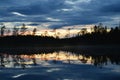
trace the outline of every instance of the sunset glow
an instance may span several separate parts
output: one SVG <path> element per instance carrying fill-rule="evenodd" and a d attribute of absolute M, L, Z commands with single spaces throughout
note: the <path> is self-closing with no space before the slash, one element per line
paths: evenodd
<path fill-rule="evenodd" d="M 66 61 L 64 62 L 69 61 L 77 61 L 81 63 L 85 63 L 84 62 L 87 64 L 91 64 L 93 62 L 92 57 L 88 57 L 88 58 L 82 55 L 78 55 L 80 56 L 70 53 L 71 52 L 65 53 L 67 52 L 60 51 L 59 53 L 57 52 L 45 54 L 44 53 L 42 54 L 26 55 L 21 55 L 21 58 L 30 59 L 35 58 L 39 63 L 39 60 L 46 61 L 56 60 L 57 61 L 64 61 L 62 62 Z M 32 63 L 30 62 L 29 62 L 30 64 Z M 28 62 L 27 63 L 28 65 Z"/>
<path fill-rule="evenodd" d="M 87 33 L 91 33 L 91 28 L 95 27 L 93 26 L 95 25 L 80 25 L 68 26 L 64 26 L 61 28 L 56 28 L 55 31 L 53 27 L 53 29 L 48 27 L 50 26 L 49 25 L 51 24 L 45 24 L 43 23 L 37 26 L 32 26 L 28 25 L 31 24 L 29 22 L 25 24 L 26 26 L 25 27 L 27 28 L 25 33 L 22 35 L 32 35 L 33 29 L 36 28 L 37 30 L 35 34 L 35 35 L 40 36 L 51 36 L 55 37 L 58 36 L 60 38 L 64 38 L 68 36 L 71 37 L 73 37 L 79 34 L 80 34 L 81 30 L 81 29 L 85 28 L 87 31 Z M 13 27 L 16 26 L 16 28 L 20 29 L 22 25 L 21 23 L 14 23 L 14 26 L 13 23 L 7 22 L 9 23 L 4 23 L 5 27 L 6 25 L 5 33 L 6 37 L 8 34 L 8 36 L 13 34 L 12 31 L 13 31 Z M 10 32 L 9 33 L 6 31 L 10 30 Z M 19 34 L 21 34 L 20 32 Z"/>

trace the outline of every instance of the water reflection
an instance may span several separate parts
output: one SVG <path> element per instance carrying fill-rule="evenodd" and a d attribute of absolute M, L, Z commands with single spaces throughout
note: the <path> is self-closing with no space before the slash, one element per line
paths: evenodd
<path fill-rule="evenodd" d="M 111 64 L 120 65 L 120 55 L 96 55 L 80 54 L 71 52 L 61 51 L 56 51 L 58 52 L 49 53 L 33 54 L 28 54 L 30 55 L 24 54 L 16 55 L 14 54 L 0 53 L 0 67 L 2 68 L 6 67 L 7 68 L 21 68 L 23 69 L 38 65 L 42 65 L 43 61 L 44 63 L 46 62 L 52 64 L 88 64 L 96 66 L 101 68 L 106 65 L 109 64 Z"/>

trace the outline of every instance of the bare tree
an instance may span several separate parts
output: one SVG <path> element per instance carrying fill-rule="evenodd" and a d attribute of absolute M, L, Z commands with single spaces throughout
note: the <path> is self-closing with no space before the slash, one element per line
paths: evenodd
<path fill-rule="evenodd" d="M 69 38 L 71 33 L 70 32 L 71 28 L 68 28 L 67 30 L 67 34 L 64 36 L 67 38 Z"/>
<path fill-rule="evenodd" d="M 35 35 L 37 31 L 37 28 L 34 28 L 32 32 L 32 35 Z"/>
<path fill-rule="evenodd" d="M 44 36 L 48 36 L 48 31 L 45 31 L 44 34 Z"/>
<path fill-rule="evenodd" d="M 70 37 L 70 32 L 71 28 L 68 28 L 68 37 Z"/>
<path fill-rule="evenodd" d="M 58 32 L 56 34 L 56 38 L 60 38 L 60 34 L 62 33 Z"/>
<path fill-rule="evenodd" d="M 82 28 L 81 31 L 82 36 L 83 35 L 87 33 L 87 28 Z"/>
<path fill-rule="evenodd" d="M 14 26 L 13 31 L 13 35 L 16 36 L 19 34 L 19 28 L 16 28 L 16 26 Z"/>
<path fill-rule="evenodd" d="M 98 23 L 100 24 L 97 26 L 95 25 L 93 29 L 93 32 L 98 33 L 106 33 L 107 31 L 107 26 L 104 27 L 102 23 Z"/>
<path fill-rule="evenodd" d="M 25 31 L 26 33 L 26 29 L 27 29 L 25 24 L 23 24 L 21 28 L 21 32 L 20 30 L 22 36 L 23 34 L 24 36 Z"/>
<path fill-rule="evenodd" d="M 77 34 L 77 36 L 80 36 L 81 35 L 81 31 L 80 30 Z"/>
<path fill-rule="evenodd" d="M 4 36 L 4 33 L 6 28 L 4 24 L 1 24 L 1 36 Z"/>
<path fill-rule="evenodd" d="M 9 28 L 7 31 L 7 35 L 10 35 L 11 31 Z"/>
<path fill-rule="evenodd" d="M 53 31 L 55 34 L 54 33 L 55 39 L 57 37 L 56 28 L 54 28 Z"/>

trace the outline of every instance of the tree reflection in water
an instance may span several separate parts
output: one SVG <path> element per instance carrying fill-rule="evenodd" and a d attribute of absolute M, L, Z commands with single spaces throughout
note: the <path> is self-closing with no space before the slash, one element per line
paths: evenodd
<path fill-rule="evenodd" d="M 109 63 L 113 64 L 120 65 L 120 55 L 97 55 L 93 54 L 95 55 L 91 54 L 93 55 L 84 54 L 80 54 L 72 52 L 60 51 L 56 52 L 50 53 L 32 54 L 22 54 L 16 55 L 14 54 L 0 53 L 0 67 L 2 68 L 6 67 L 7 68 L 9 67 L 20 68 L 24 69 L 31 65 L 37 66 L 35 65 L 40 64 L 41 64 L 42 61 L 48 62 L 52 61 L 50 62 L 57 64 L 58 62 L 72 64 L 89 64 L 94 65 L 101 68 Z"/>

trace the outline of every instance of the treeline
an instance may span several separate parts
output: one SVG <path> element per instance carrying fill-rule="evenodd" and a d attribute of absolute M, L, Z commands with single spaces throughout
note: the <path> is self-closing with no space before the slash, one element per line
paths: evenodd
<path fill-rule="evenodd" d="M 78 35 L 74 37 L 70 38 L 65 38 L 61 39 L 53 37 L 43 36 L 37 36 L 29 35 L 25 36 L 25 35 L 12 36 L 8 36 L 0 37 L 0 47 L 13 46 L 32 46 L 30 47 L 36 46 L 37 48 L 37 46 L 41 47 L 60 46 L 66 46 L 81 45 L 89 45 L 104 44 L 120 44 L 120 29 L 119 27 L 111 28 L 108 32 L 106 27 L 101 27 L 100 25 L 98 26 L 94 26 L 93 31 L 92 33 L 85 33 L 84 31 L 82 35 Z"/>
<path fill-rule="evenodd" d="M 45 46 L 49 46 L 56 45 L 58 41 L 59 40 L 54 38 L 54 37 L 40 36 L 34 36 L 30 35 L 24 36 L 20 35 L 18 36 L 10 36 L 0 37 L 0 45 L 1 47 L 4 46 L 2 47 L 6 46 L 4 47 L 9 46 L 14 46 L 12 47 L 19 46 L 23 46 L 24 47 L 29 46 L 33 47 L 34 46 L 42 46 L 40 47 Z"/>
<path fill-rule="evenodd" d="M 92 33 L 88 33 L 81 35 L 76 36 L 76 37 L 65 39 L 62 40 L 66 40 L 64 41 L 68 42 L 68 44 L 75 44 L 73 45 L 82 44 L 120 44 L 120 28 L 119 27 L 111 28 L 108 32 L 106 27 L 94 26 L 93 31 Z"/>

